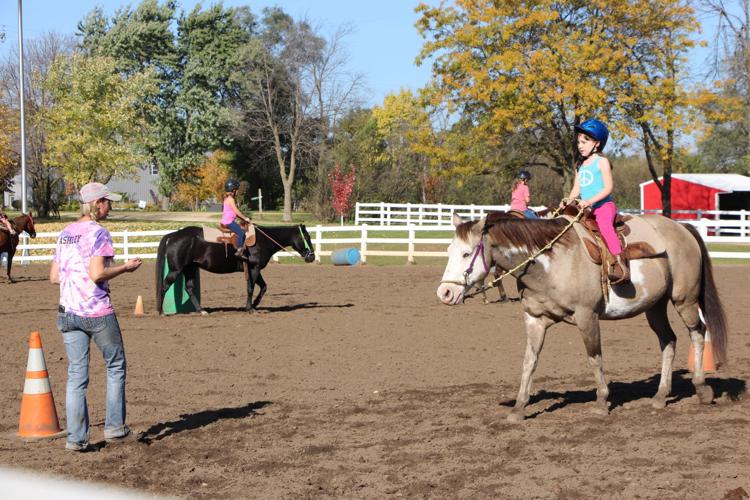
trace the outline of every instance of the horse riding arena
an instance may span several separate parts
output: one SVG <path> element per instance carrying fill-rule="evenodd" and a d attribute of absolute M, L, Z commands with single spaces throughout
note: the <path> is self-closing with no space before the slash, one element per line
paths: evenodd
<path fill-rule="evenodd" d="M 750 267 L 715 264 L 715 277 L 729 321 L 729 366 L 707 377 L 716 395 L 713 405 L 699 406 L 686 368 L 689 337 L 672 310 L 669 316 L 678 338 L 673 391 L 665 410 L 653 410 L 649 399 L 657 390 L 660 361 L 659 345 L 644 316 L 601 324 L 604 364 L 611 391 L 610 416 L 594 416 L 595 385 L 577 328 L 560 325 L 550 328 L 537 369 L 525 423 L 512 425 L 505 420 L 515 399 L 526 342 L 521 305 L 517 302 L 483 304 L 479 297 L 453 308 L 440 304 L 435 292 L 443 271 L 442 265 L 338 267 L 312 264 L 272 264 L 262 272 L 270 287 L 257 313 L 244 313 L 245 285 L 243 274 L 223 275 L 201 273 L 202 304 L 211 314 L 161 317 L 154 312 L 154 263 L 146 263 L 139 271 L 119 277 L 111 285 L 128 355 L 127 420 L 140 439 L 106 446 L 103 440 L 105 377 L 100 353 L 93 346 L 89 403 L 95 452 L 64 452 L 64 440 L 25 442 L 15 438 L 31 330 L 40 330 L 58 413 L 63 427 L 67 361 L 55 321 L 59 290 L 48 282 L 45 264 L 14 268 L 15 285 L 0 280 L 0 297 L 1 465 L 170 496 L 201 498 L 413 497 L 450 498 L 742 498 L 750 489 L 750 406 L 745 388 L 750 375 Z M 132 314 L 137 295 L 144 296 L 146 316 Z M 506 281 L 510 296 L 516 296 L 512 280 Z"/>

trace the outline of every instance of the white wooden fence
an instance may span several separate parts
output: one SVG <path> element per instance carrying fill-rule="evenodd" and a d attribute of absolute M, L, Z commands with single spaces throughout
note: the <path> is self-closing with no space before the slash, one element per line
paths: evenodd
<path fill-rule="evenodd" d="M 363 203 L 357 202 L 355 209 L 355 225 L 364 224 L 382 226 L 450 226 L 453 213 L 469 219 L 479 218 L 493 211 L 510 211 L 510 205 L 466 205 L 432 204 Z M 728 223 L 735 221 L 748 221 L 750 217 L 750 211 L 745 210 L 735 211 L 677 210 L 672 212 L 674 217 L 695 223 L 703 219 L 718 219 L 723 223 L 714 227 L 718 234 L 739 236 L 744 237 L 750 235 L 747 224 L 733 225 Z M 661 213 L 661 210 L 648 210 L 626 209 L 619 212 L 632 214 L 653 213 Z M 547 207 L 539 206 L 531 206 L 535 210 L 541 210 Z"/>
<path fill-rule="evenodd" d="M 320 226 L 308 227 L 318 262 L 338 248 L 355 247 L 359 249 L 362 261 L 366 262 L 368 257 L 377 256 L 406 257 L 407 262 L 413 263 L 417 257 L 446 257 L 445 247 L 451 242 L 453 226 L 372 226 L 363 224 L 355 226 Z M 741 259 L 750 259 L 750 222 L 746 220 L 722 220 L 702 219 L 688 222 L 696 226 L 707 243 L 746 244 L 749 251 L 713 251 L 709 254 L 714 258 Z M 178 228 L 155 231 L 124 231 L 112 232 L 117 260 L 124 260 L 137 257 L 154 260 L 159 242 L 163 236 Z M 54 232 L 37 233 L 37 239 L 47 238 L 49 243 L 35 243 L 26 236 L 22 236 L 22 240 L 13 262 L 23 264 L 35 261 L 51 261 L 58 233 Z M 274 259 L 296 255 L 292 250 L 275 254 Z M 382 249 L 385 244 L 390 249 Z"/>

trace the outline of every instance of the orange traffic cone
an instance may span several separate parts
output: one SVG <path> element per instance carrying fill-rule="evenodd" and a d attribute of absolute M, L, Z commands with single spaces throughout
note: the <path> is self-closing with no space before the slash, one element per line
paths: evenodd
<path fill-rule="evenodd" d="M 717 368 L 714 358 L 712 346 L 708 330 L 706 330 L 703 354 L 703 364 L 704 372 L 715 372 Z M 693 373 L 695 366 L 695 350 L 691 341 L 688 356 L 688 370 Z"/>
<path fill-rule="evenodd" d="M 39 332 L 32 332 L 29 339 L 29 351 L 24 389 L 19 422 L 19 436 L 30 438 L 49 437 L 61 432 L 51 389 Z"/>
<path fill-rule="evenodd" d="M 138 295 L 134 311 L 134 315 L 139 316 L 143 316 L 144 314 L 144 309 L 143 300 L 141 295 Z"/>

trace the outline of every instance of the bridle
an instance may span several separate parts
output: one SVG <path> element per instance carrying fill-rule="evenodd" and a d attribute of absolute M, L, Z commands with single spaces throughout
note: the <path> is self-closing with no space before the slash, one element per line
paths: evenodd
<path fill-rule="evenodd" d="M 441 284 L 445 283 L 458 285 L 464 287 L 464 297 L 466 297 L 468 292 L 474 285 L 470 284 L 469 277 L 473 272 L 475 263 L 478 257 L 481 255 L 481 260 L 486 273 L 490 273 L 490 265 L 488 264 L 484 254 L 485 249 L 484 242 L 484 236 L 489 227 L 485 226 L 482 231 L 479 243 L 475 249 L 474 249 L 472 258 L 468 267 L 463 274 L 463 282 L 456 280 L 441 280 Z"/>

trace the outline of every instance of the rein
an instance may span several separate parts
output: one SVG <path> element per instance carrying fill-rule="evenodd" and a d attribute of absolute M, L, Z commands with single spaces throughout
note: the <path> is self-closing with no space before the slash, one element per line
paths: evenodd
<path fill-rule="evenodd" d="M 254 224 L 256 230 L 268 238 L 268 239 L 279 247 L 279 249 L 284 250 L 286 247 L 282 245 L 270 236 L 265 232 L 258 226 Z M 305 248 L 307 250 L 308 256 L 311 251 L 306 239 L 303 234 L 300 226 L 298 225 L 298 229 L 302 238 Z M 305 257 L 299 256 L 301 259 Z"/>
<path fill-rule="evenodd" d="M 464 299 L 473 297 L 492 288 L 505 277 L 522 268 L 534 260 L 540 255 L 551 248 L 574 224 L 580 220 L 584 213 L 584 209 L 578 208 L 578 212 L 559 233 L 543 247 L 516 266 L 511 269 L 505 271 L 499 276 L 489 283 L 489 285 L 484 284 L 471 293 L 464 293 Z M 483 229 L 483 235 L 479 246 L 483 246 L 484 235 L 490 230 L 486 225 Z M 470 270 L 474 264 L 472 259 L 472 264 L 467 271 L 470 275 Z M 468 274 L 465 273 L 465 279 L 468 279 Z M 468 286 L 464 282 L 464 287 Z M 485 264 L 488 274 L 489 271 Z"/>

